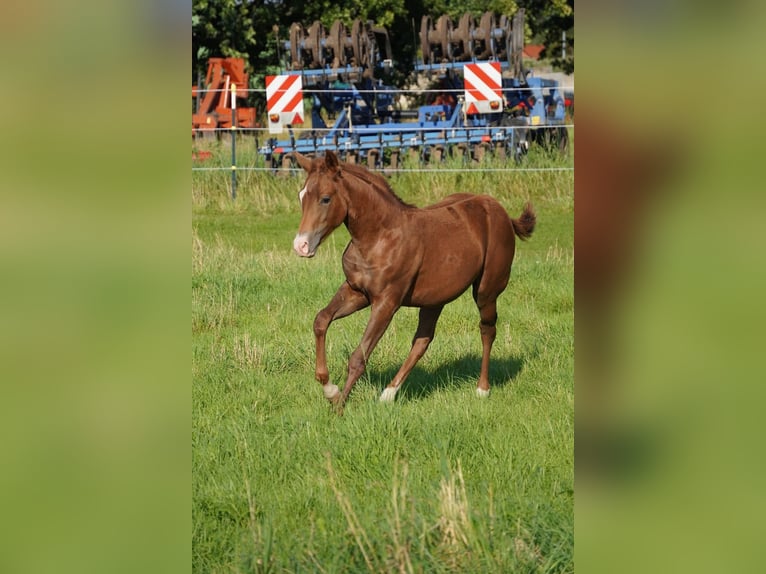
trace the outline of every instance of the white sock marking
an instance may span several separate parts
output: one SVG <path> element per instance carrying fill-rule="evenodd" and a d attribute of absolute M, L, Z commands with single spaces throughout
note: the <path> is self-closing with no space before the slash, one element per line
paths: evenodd
<path fill-rule="evenodd" d="M 485 390 L 477 387 L 476 389 L 476 393 L 478 397 L 482 398 L 486 398 L 490 395 L 490 391 L 489 389 Z"/>
<path fill-rule="evenodd" d="M 339 389 L 337 385 L 328 383 L 323 385 L 323 389 L 324 395 L 328 400 L 333 398 L 339 394 Z"/>
<path fill-rule="evenodd" d="M 386 387 L 382 393 L 380 397 L 380 402 L 393 402 L 399 387 Z"/>

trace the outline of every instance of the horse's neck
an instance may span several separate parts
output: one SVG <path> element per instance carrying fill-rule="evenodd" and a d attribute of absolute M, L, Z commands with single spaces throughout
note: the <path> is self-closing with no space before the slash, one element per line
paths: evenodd
<path fill-rule="evenodd" d="M 357 241 L 375 240 L 381 229 L 389 228 L 395 220 L 399 219 L 405 208 L 395 197 L 385 190 L 379 190 L 372 184 L 364 182 L 357 185 L 347 185 L 346 190 L 348 198 L 348 216 L 346 224 L 352 238 Z"/>

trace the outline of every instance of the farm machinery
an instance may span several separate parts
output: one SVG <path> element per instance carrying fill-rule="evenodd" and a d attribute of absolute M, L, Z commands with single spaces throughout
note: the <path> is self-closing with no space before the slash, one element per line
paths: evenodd
<path fill-rule="evenodd" d="M 553 147 L 565 154 L 568 150 L 568 133 L 565 127 L 565 101 L 555 81 L 530 76 L 523 66 L 524 11 L 520 10 L 511 18 L 486 12 L 477 20 L 470 14 L 464 14 L 455 26 L 446 14 L 436 19 L 426 16 L 421 20 L 420 37 L 421 58 L 415 65 L 416 74 L 425 76 L 435 86 L 417 108 L 401 104 L 411 90 L 401 90 L 385 85 L 380 77 L 392 66 L 390 40 L 386 29 L 356 20 L 348 27 L 336 20 L 328 30 L 316 21 L 307 29 L 296 22 L 290 27 L 290 39 L 283 44 L 289 57 L 284 74 L 301 75 L 305 94 L 311 98 L 311 127 L 296 135 L 291 124 L 287 123 L 288 139 L 269 138 L 258 150 L 274 168 L 291 166 L 290 152 L 297 151 L 305 155 L 320 155 L 331 149 L 347 162 L 358 163 L 365 162 L 371 167 L 397 169 L 405 156 L 432 164 L 448 157 L 461 157 L 466 161 L 481 161 L 486 154 L 521 161 L 531 142 Z M 269 113 L 269 121 L 278 122 L 279 115 Z"/>
<path fill-rule="evenodd" d="M 192 86 L 192 97 L 195 101 L 195 111 L 192 115 L 192 135 L 215 133 L 216 129 L 222 128 L 226 129 L 232 127 L 232 108 L 235 108 L 237 126 L 248 128 L 256 127 L 256 108 L 238 107 L 232 102 L 231 86 L 236 85 L 236 98 L 245 98 L 248 94 L 248 75 L 245 71 L 245 61 L 240 58 L 209 58 L 205 82 L 206 89 L 200 89 L 196 86 Z"/>

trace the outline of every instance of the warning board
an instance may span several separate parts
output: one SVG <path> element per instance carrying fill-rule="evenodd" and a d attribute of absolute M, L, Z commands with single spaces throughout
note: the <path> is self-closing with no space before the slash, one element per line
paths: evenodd
<path fill-rule="evenodd" d="M 271 133 L 278 133 L 282 131 L 284 124 L 303 124 L 303 106 L 302 79 L 300 74 L 285 74 L 276 76 L 266 76 L 266 90 L 269 131 Z"/>
<path fill-rule="evenodd" d="M 467 108 L 466 114 L 491 113 L 502 111 L 503 104 L 501 67 L 500 62 L 466 63 L 463 69 L 464 77 L 465 100 Z"/>

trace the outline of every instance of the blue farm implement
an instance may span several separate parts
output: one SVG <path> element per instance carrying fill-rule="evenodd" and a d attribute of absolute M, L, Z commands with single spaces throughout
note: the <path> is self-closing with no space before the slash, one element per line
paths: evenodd
<path fill-rule="evenodd" d="M 311 129 L 299 130 L 287 124 L 288 139 L 269 138 L 258 150 L 275 169 L 292 167 L 290 152 L 297 151 L 310 156 L 333 150 L 347 162 L 366 163 L 371 167 L 397 169 L 404 156 L 433 164 L 449 157 L 460 157 L 467 161 L 481 161 L 486 154 L 521 161 L 532 143 L 556 148 L 562 153 L 568 153 L 568 134 L 565 124 L 565 101 L 556 81 L 529 76 L 522 63 L 524 11 L 520 10 L 511 18 L 484 13 L 478 21 L 466 13 L 455 28 L 448 16 L 422 18 L 420 34 L 422 57 L 415 66 L 415 72 L 431 79 L 436 88 L 428 91 L 425 104 L 411 109 L 401 105 L 402 96 L 411 95 L 412 90 L 399 90 L 376 78 L 392 66 L 390 42 L 386 29 L 355 21 L 349 29 L 336 20 L 328 33 L 318 21 L 306 30 L 299 24 L 291 25 L 290 40 L 283 45 L 290 57 L 284 73 L 301 75 L 305 94 L 311 101 Z M 490 102 L 473 102 L 482 95 L 467 97 L 466 65 L 491 63 L 503 72 L 497 76 L 497 100 Z"/>

